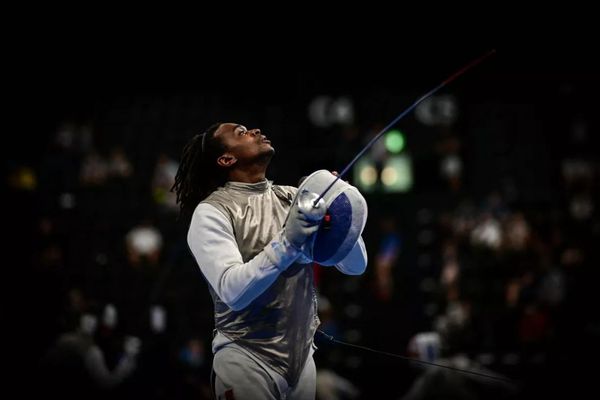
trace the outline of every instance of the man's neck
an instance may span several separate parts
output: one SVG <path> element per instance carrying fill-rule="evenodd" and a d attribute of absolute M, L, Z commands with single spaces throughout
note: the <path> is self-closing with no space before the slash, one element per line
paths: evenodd
<path fill-rule="evenodd" d="M 229 172 L 228 181 L 242 182 L 247 183 L 255 183 L 260 182 L 265 180 L 266 167 L 262 165 L 255 165 L 249 166 L 243 169 L 235 169 Z"/>

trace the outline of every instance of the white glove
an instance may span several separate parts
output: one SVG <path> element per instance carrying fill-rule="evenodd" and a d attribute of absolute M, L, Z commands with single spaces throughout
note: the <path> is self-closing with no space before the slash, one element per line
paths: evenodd
<path fill-rule="evenodd" d="M 297 209 L 291 210 L 295 215 L 289 215 L 284 231 L 284 236 L 290 244 L 298 250 L 302 250 L 303 246 L 311 236 L 319 229 L 319 225 L 326 212 L 325 204 L 323 199 L 319 200 L 316 205 L 313 205 L 319 195 L 306 190 L 303 190 L 298 196 L 298 205 Z"/>
<path fill-rule="evenodd" d="M 271 242 L 265 249 L 267 257 L 282 271 L 288 268 L 293 262 L 297 261 L 304 264 L 311 262 L 311 258 L 305 255 L 312 253 L 311 243 L 310 240 L 314 238 L 313 234 L 319 229 L 319 225 L 326 212 L 326 208 L 324 200 L 320 199 L 316 206 L 313 206 L 314 201 L 319 197 L 317 194 L 307 191 L 302 191 L 298 196 L 298 207 L 290 210 L 285 227 Z"/>

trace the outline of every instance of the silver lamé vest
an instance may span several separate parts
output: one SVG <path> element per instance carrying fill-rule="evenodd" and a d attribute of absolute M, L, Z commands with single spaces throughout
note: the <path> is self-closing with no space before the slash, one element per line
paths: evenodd
<path fill-rule="evenodd" d="M 319 324 L 316 307 L 316 295 L 313 283 L 313 270 L 311 265 L 294 263 L 278 277 L 272 285 L 243 310 L 235 311 L 229 308 L 208 285 L 214 303 L 215 317 L 215 328 L 221 333 L 256 356 L 285 378 L 293 386 L 298 380 L 309 354 L 315 332 Z M 247 262 L 260 253 L 281 229 L 296 193 L 298 189 L 288 186 L 278 186 L 266 181 L 253 184 L 230 182 L 215 191 L 203 201 L 215 207 L 231 220 L 236 241 L 244 262 Z"/>

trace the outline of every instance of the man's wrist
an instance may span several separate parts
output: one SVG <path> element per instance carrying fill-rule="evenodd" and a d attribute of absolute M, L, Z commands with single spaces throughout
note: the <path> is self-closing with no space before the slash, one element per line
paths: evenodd
<path fill-rule="evenodd" d="M 272 240 L 264 249 L 265 253 L 269 259 L 276 267 L 282 271 L 288 268 L 291 264 L 297 260 L 301 253 L 301 251 L 291 244 L 284 235 L 280 233 L 277 237 Z"/>

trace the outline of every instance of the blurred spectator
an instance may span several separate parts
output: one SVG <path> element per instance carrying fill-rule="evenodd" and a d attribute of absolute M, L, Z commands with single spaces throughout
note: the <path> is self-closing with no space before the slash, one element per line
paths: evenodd
<path fill-rule="evenodd" d="M 106 161 L 101 157 L 99 153 L 93 151 L 84 158 L 80 172 L 80 181 L 85 186 L 100 186 L 104 185 L 108 177 L 109 168 Z"/>
<path fill-rule="evenodd" d="M 133 168 L 122 147 L 114 147 L 111 151 L 110 157 L 108 161 L 108 174 L 113 177 L 122 178 L 129 178 L 133 173 Z"/>
<path fill-rule="evenodd" d="M 105 326 L 111 329 L 115 328 L 118 322 L 118 315 L 116 307 L 112 304 L 107 304 L 104 309 L 103 311 L 102 318 L 102 322 L 103 326 Z"/>
<path fill-rule="evenodd" d="M 457 251 L 456 246 L 452 243 L 447 243 L 444 247 L 442 257 L 442 269 L 440 275 L 440 281 L 441 285 L 446 291 L 446 297 L 448 301 L 454 301 L 458 299 L 459 295 L 460 264 L 457 258 Z"/>
<path fill-rule="evenodd" d="M 444 368 L 435 367 L 431 366 L 417 379 L 409 390 L 401 399 L 405 400 L 430 399 L 456 399 L 467 400 L 490 399 L 512 399 L 517 398 L 518 391 L 516 386 L 512 384 L 479 376 L 461 373 Z M 502 378 L 502 376 L 484 368 L 470 359 L 464 354 L 457 354 L 439 359 L 437 363 L 448 367 L 457 368 Z"/>
<path fill-rule="evenodd" d="M 198 338 L 192 338 L 186 342 L 185 346 L 180 350 L 179 357 L 180 362 L 191 368 L 197 368 L 205 365 L 205 358 L 206 358 L 204 342 Z"/>
<path fill-rule="evenodd" d="M 549 333 L 549 318 L 548 311 L 544 308 L 540 307 L 533 302 L 526 305 L 520 319 L 518 329 L 520 342 L 526 346 L 539 346 L 543 340 L 547 338 Z"/>
<path fill-rule="evenodd" d="M 441 345 L 440 340 L 440 336 L 438 332 L 419 332 L 410 339 L 408 347 L 408 355 L 423 361 L 433 362 L 438 359 Z"/>
<path fill-rule="evenodd" d="M 139 339 L 134 337 L 127 337 L 123 344 L 123 350 L 119 362 L 112 371 L 108 368 L 103 350 L 98 346 L 94 338 L 98 322 L 96 315 L 85 313 L 79 318 L 79 325 L 72 330 L 61 335 L 53 346 L 42 360 L 42 375 L 44 379 L 44 395 L 52 397 L 67 398 L 98 398 L 114 389 L 133 373 L 136 367 L 136 359 L 139 352 L 141 343 Z"/>
<path fill-rule="evenodd" d="M 594 168 L 592 163 L 582 158 L 576 157 L 578 158 L 567 158 L 562 161 L 561 172 L 566 188 L 570 192 L 588 188 L 593 184 L 594 172 Z"/>
<path fill-rule="evenodd" d="M 332 370 L 328 369 L 318 369 L 316 379 L 316 398 L 319 400 L 340 400 L 347 399 L 349 400 L 358 398 L 360 395 L 359 389 L 350 381 L 342 377 Z"/>
<path fill-rule="evenodd" d="M 155 305 L 150 308 L 150 327 L 151 331 L 155 334 L 160 334 L 164 333 L 167 327 L 167 313 L 164 307 L 159 305 Z"/>
<path fill-rule="evenodd" d="M 145 260 L 151 264 L 156 265 L 159 261 L 163 243 L 163 239 L 160 231 L 156 228 L 148 221 L 147 221 L 131 229 L 127 234 L 125 238 L 127 249 L 127 253 L 130 264 L 135 266 L 138 265 Z"/>
<path fill-rule="evenodd" d="M 434 332 L 423 332 L 415 335 L 410 341 L 408 351 L 412 355 L 423 361 L 432 362 L 446 366 L 502 378 L 502 376 L 487 369 L 470 359 L 464 351 L 465 333 L 468 328 L 468 308 L 463 304 L 455 303 L 448 308 L 446 315 L 437 318 Z M 517 394 L 517 387 L 510 383 L 433 366 L 426 366 L 418 365 L 425 370 L 414 382 L 412 386 L 402 398 L 404 400 L 429 399 L 462 399 L 466 400 L 515 398 Z"/>
<path fill-rule="evenodd" d="M 562 303 L 565 297 L 566 287 L 566 283 L 564 273 L 557 268 L 551 268 L 541 279 L 539 291 L 539 298 L 542 303 L 543 304 L 556 307 Z"/>
<path fill-rule="evenodd" d="M 473 245 L 480 246 L 496 250 L 500 248 L 502 244 L 502 235 L 500 223 L 490 214 L 485 213 L 481 218 L 479 222 L 475 227 L 471 233 L 471 241 Z"/>
<path fill-rule="evenodd" d="M 58 129 L 54 138 L 56 145 L 60 148 L 67 151 L 72 151 L 81 153 L 85 153 L 91 151 L 93 140 L 93 131 L 90 125 L 78 125 L 76 122 L 68 121 L 62 124 Z"/>
<path fill-rule="evenodd" d="M 522 213 L 515 213 L 510 215 L 505 225 L 502 241 L 508 250 L 513 251 L 522 251 L 526 249 L 529 244 L 530 236 L 530 227 Z"/>
<path fill-rule="evenodd" d="M 183 347 L 179 348 L 178 361 L 182 376 L 182 381 L 178 390 L 179 398 L 187 398 L 200 400 L 204 399 L 208 400 L 212 398 L 210 386 L 206 380 L 210 373 L 210 365 L 207 359 L 206 348 L 204 341 L 197 337 L 192 337 L 184 343 Z"/>
<path fill-rule="evenodd" d="M 463 163 L 460 155 L 461 143 L 460 139 L 457 136 L 447 133 L 436 143 L 436 151 L 439 155 L 440 159 L 440 175 L 445 180 L 452 191 L 456 192 L 460 190 L 462 186 Z"/>
<path fill-rule="evenodd" d="M 375 292 L 377 297 L 382 301 L 390 301 L 393 295 L 394 287 L 393 269 L 400 253 L 401 247 L 401 240 L 396 228 L 395 219 L 391 216 L 384 216 L 379 221 L 379 225 L 383 235 L 380 241 L 378 252 L 375 256 Z"/>
<path fill-rule="evenodd" d="M 156 165 L 152 182 L 152 186 L 153 196 L 156 203 L 163 206 L 168 210 L 175 212 L 179 210 L 176 200 L 176 195 L 171 189 L 175 181 L 175 177 L 178 167 L 178 163 L 174 160 L 170 158 L 162 152 L 159 157 Z"/>
<path fill-rule="evenodd" d="M 572 217 L 576 220 L 582 221 L 589 220 L 592 215 L 594 211 L 594 205 L 591 197 L 587 194 L 582 194 L 584 193 L 573 196 L 570 201 L 569 210 Z"/>

